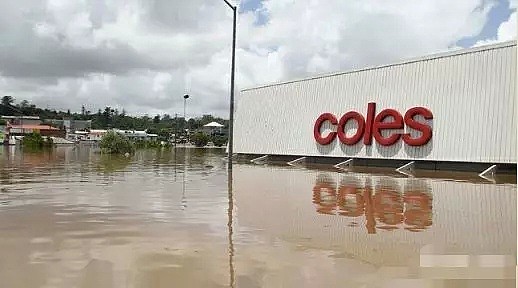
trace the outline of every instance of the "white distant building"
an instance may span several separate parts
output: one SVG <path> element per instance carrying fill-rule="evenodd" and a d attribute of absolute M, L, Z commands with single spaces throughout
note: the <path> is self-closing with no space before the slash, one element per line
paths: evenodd
<path fill-rule="evenodd" d="M 155 139 L 159 136 L 156 134 L 148 134 L 146 130 L 141 131 L 137 130 L 125 130 L 115 129 L 114 131 L 127 137 L 131 140 L 148 140 Z"/>
<path fill-rule="evenodd" d="M 89 131 L 74 131 L 74 133 L 69 134 L 71 140 L 80 141 L 100 141 L 105 134 L 110 130 L 97 129 L 93 129 Z M 147 131 L 113 129 L 117 133 L 118 133 L 127 137 L 131 140 L 148 140 L 155 139 L 159 136 L 156 134 L 148 134 Z"/>
<path fill-rule="evenodd" d="M 203 131 L 206 133 L 211 135 L 215 133 L 221 133 L 224 126 L 224 125 L 221 124 L 216 122 L 212 122 L 203 126 Z"/>

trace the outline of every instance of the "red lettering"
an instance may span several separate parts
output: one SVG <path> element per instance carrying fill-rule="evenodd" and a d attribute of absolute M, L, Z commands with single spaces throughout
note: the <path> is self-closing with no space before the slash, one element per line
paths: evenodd
<path fill-rule="evenodd" d="M 375 116 L 376 104 L 372 102 L 368 103 L 367 116 L 365 133 L 363 141 L 365 145 L 371 145 L 372 143 L 372 128 L 374 121 Z"/>
<path fill-rule="evenodd" d="M 334 115 L 330 113 L 325 113 L 321 115 L 320 116 L 315 123 L 314 128 L 314 137 L 317 142 L 322 145 L 327 145 L 331 143 L 335 138 L 336 136 L 336 132 L 329 132 L 329 133 L 326 137 L 322 137 L 321 133 L 320 131 L 321 127 L 325 121 L 329 121 L 332 125 L 337 125 L 338 121 Z"/>
<path fill-rule="evenodd" d="M 391 109 L 385 109 L 379 113 L 376 117 L 374 121 L 373 128 L 373 135 L 377 142 L 384 146 L 389 146 L 394 144 L 400 139 L 401 135 L 400 133 L 394 133 L 387 137 L 383 137 L 381 130 L 388 129 L 400 129 L 404 128 L 403 118 L 400 113 L 395 110 Z M 383 122 L 383 120 L 390 116 L 394 117 L 392 122 Z"/>
<path fill-rule="evenodd" d="M 338 121 L 335 115 L 329 113 L 325 113 L 319 116 L 314 125 L 314 137 L 317 142 L 322 145 L 328 145 L 338 136 L 339 140 L 346 145 L 355 145 L 363 138 L 364 145 L 371 145 L 373 136 L 378 143 L 384 146 L 389 146 L 395 144 L 402 138 L 407 145 L 414 146 L 419 146 L 424 145 L 429 142 L 432 136 L 432 128 L 425 123 L 419 122 L 413 118 L 419 115 L 428 120 L 433 119 L 433 115 L 431 111 L 422 107 L 415 107 L 410 109 L 406 112 L 404 117 L 397 111 L 393 109 L 385 109 L 376 115 L 376 104 L 371 102 L 368 105 L 366 120 L 360 113 L 354 111 L 350 111 L 344 114 Z M 382 131 L 385 130 L 404 129 L 405 125 L 415 130 L 419 131 L 422 135 L 417 138 L 412 138 L 410 133 L 393 132 L 388 136 L 384 137 Z M 346 125 L 349 120 L 356 120 L 358 127 L 354 135 L 348 137 L 345 131 Z M 337 132 L 332 131 L 324 138 L 321 132 L 322 125 L 328 120 L 332 126 L 337 126 Z M 392 117 L 392 121 L 384 121 L 388 117 Z"/>
<path fill-rule="evenodd" d="M 420 115 L 424 117 L 424 119 L 428 120 L 433 119 L 433 115 L 431 111 L 425 108 L 421 107 L 415 107 L 408 110 L 405 115 L 404 120 L 406 125 L 411 128 L 419 131 L 423 134 L 418 138 L 411 138 L 410 133 L 403 134 L 403 140 L 407 145 L 414 146 L 419 146 L 424 145 L 429 142 L 432 136 L 432 131 L 431 127 L 427 125 L 414 120 L 414 116 Z"/>
<path fill-rule="evenodd" d="M 350 111 L 343 116 L 340 120 L 338 126 L 338 136 L 341 142 L 347 145 L 353 145 L 357 143 L 362 137 L 364 132 L 365 122 L 364 117 L 360 114 L 354 111 Z M 348 138 L 344 130 L 347 122 L 353 119 L 356 121 L 358 125 L 356 132 L 353 136 L 349 137 Z"/>

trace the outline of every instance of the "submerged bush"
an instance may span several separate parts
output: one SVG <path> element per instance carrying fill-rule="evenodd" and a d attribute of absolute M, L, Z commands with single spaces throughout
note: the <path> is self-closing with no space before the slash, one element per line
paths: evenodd
<path fill-rule="evenodd" d="M 202 132 L 197 132 L 192 135 L 191 140 L 195 145 L 195 146 L 200 147 L 206 146 L 210 140 L 210 137 L 204 133 Z"/>
<path fill-rule="evenodd" d="M 43 137 L 40 133 L 33 133 L 25 135 L 22 140 L 22 145 L 25 147 L 32 149 L 38 149 L 49 148 L 54 147 L 54 144 L 52 138 L 48 137 Z"/>
<path fill-rule="evenodd" d="M 227 137 L 216 135 L 212 137 L 212 142 L 213 142 L 215 146 L 220 147 L 226 144 L 227 142 Z"/>
<path fill-rule="evenodd" d="M 113 131 L 108 131 L 102 138 L 100 142 L 100 148 L 103 153 L 112 154 L 120 154 L 133 153 L 134 149 L 133 145 L 126 136 L 120 134 Z"/>

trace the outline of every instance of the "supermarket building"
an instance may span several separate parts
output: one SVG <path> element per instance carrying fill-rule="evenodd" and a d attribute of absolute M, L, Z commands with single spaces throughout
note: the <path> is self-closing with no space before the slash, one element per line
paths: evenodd
<path fill-rule="evenodd" d="M 286 160 L 291 164 L 300 161 L 325 161 L 342 165 L 357 163 L 369 166 L 394 166 L 399 169 L 418 167 L 427 169 L 480 170 L 491 174 L 498 169 L 515 171 L 517 160 L 516 75 L 517 60 L 516 41 L 502 43 L 433 55 L 386 65 L 268 85 L 242 90 L 235 111 L 234 138 L 234 153 L 261 160 L 268 157 Z"/>

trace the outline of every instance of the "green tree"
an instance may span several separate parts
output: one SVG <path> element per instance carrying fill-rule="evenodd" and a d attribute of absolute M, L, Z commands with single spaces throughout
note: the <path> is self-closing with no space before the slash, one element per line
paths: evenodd
<path fill-rule="evenodd" d="M 212 136 L 212 142 L 213 142 L 215 146 L 220 147 L 226 144 L 228 140 L 227 137 L 216 135 L 214 136 Z"/>
<path fill-rule="evenodd" d="M 192 135 L 191 139 L 195 146 L 200 147 L 206 146 L 210 140 L 209 136 L 202 132 L 197 132 Z"/>
<path fill-rule="evenodd" d="M 111 154 L 121 154 L 132 153 L 134 152 L 134 148 L 132 144 L 127 137 L 118 133 L 114 131 L 108 131 L 102 138 L 100 142 L 100 147 L 104 153 Z"/>
<path fill-rule="evenodd" d="M 52 138 L 48 137 L 44 137 L 42 136 L 38 133 L 32 133 L 24 136 L 22 141 L 22 145 L 30 149 L 40 149 L 53 147 L 54 145 Z"/>

